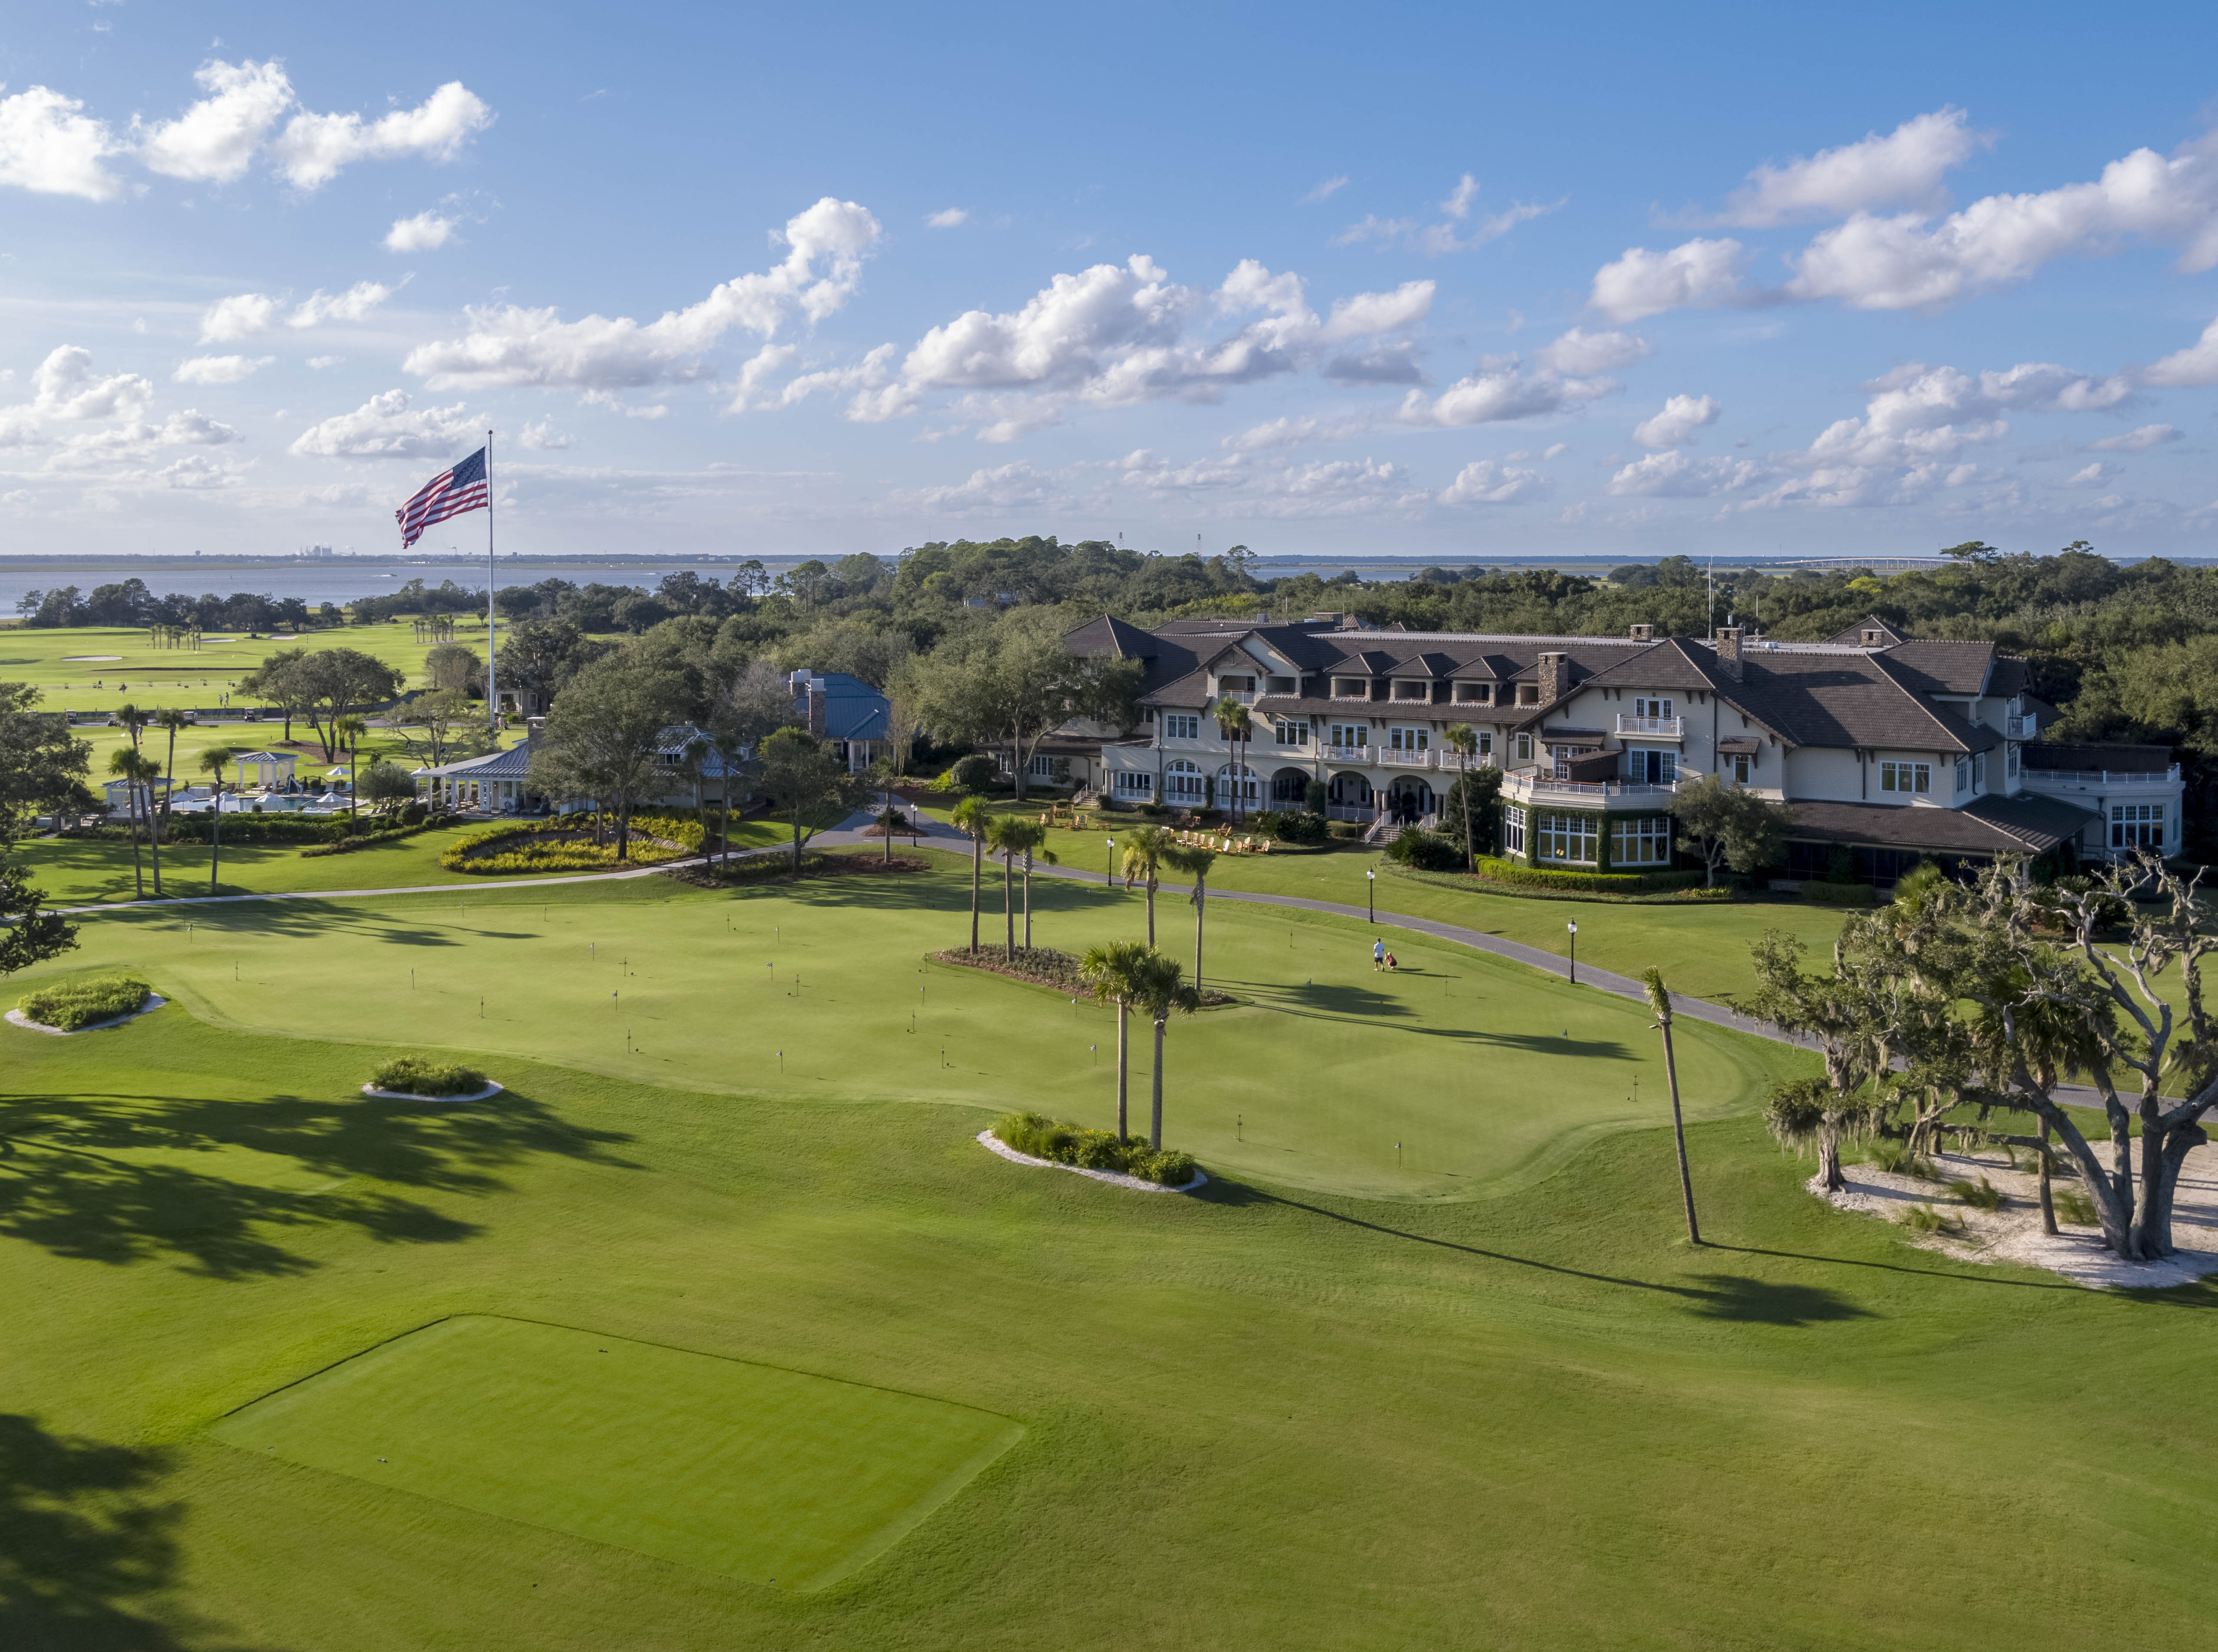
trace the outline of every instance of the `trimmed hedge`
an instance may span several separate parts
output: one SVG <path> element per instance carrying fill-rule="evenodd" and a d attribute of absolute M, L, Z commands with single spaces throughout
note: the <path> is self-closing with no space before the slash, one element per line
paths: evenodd
<path fill-rule="evenodd" d="M 1478 857 L 1478 875 L 1491 881 L 1527 887 L 1559 889 L 1596 894 L 1632 894 L 1685 889 L 1703 884 L 1705 875 L 1701 872 L 1622 873 L 1580 873 L 1525 867 L 1496 857 Z"/>
<path fill-rule="evenodd" d="M 451 824 L 446 816 L 431 818 L 415 823 L 351 835 L 335 842 L 310 847 L 300 851 L 301 857 L 313 857 L 347 853 L 382 844 L 400 840 Z"/>
<path fill-rule="evenodd" d="M 143 1007 L 152 989 L 143 981 L 123 975 L 112 975 L 47 987 L 25 995 L 18 1007 L 28 1019 L 71 1032 L 90 1024 L 129 1015 Z"/>
<path fill-rule="evenodd" d="M 396 1057 L 380 1065 L 374 1072 L 370 1081 L 378 1089 L 429 1096 L 470 1095 L 484 1088 L 487 1080 L 483 1072 L 459 1064 L 437 1062 L 424 1056 Z"/>
<path fill-rule="evenodd" d="M 1113 1132 L 1091 1129 L 1028 1111 L 1004 1116 L 994 1127 L 994 1137 L 1015 1151 L 1061 1164 L 1125 1174 L 1172 1187 L 1181 1187 L 1192 1180 L 1198 1166 L 1191 1154 L 1168 1149 L 1157 1152 L 1140 1135 L 1119 1137 Z"/>

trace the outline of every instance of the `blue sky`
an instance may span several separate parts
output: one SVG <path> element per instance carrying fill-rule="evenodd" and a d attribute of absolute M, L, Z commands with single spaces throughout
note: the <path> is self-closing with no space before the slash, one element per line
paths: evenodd
<path fill-rule="evenodd" d="M 1976 538 L 2041 551 L 2083 537 L 2118 554 L 2217 554 L 2218 11 L 2158 4 L 2099 26 L 2083 6 L 1592 7 L 651 8 L 192 6 L 16 0 L 0 59 L 0 542 L 22 551 L 397 549 L 392 508 L 493 427 L 504 550 L 841 553 L 1008 532 L 1113 538 L 1141 549 L 1423 554 L 1904 554 Z M 476 517 L 431 542 L 483 545 Z"/>

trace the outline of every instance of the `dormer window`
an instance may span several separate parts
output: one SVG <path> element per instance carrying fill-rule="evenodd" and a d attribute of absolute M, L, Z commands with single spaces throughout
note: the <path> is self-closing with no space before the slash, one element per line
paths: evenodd
<path fill-rule="evenodd" d="M 1220 674 L 1217 679 L 1218 692 L 1243 693 L 1254 693 L 1256 678 L 1252 675 L 1231 674 Z"/>
<path fill-rule="evenodd" d="M 1540 702 L 1540 691 L 1537 684 L 1519 684 L 1517 687 L 1517 705 L 1537 705 Z"/>
<path fill-rule="evenodd" d="M 1370 696 L 1369 679 L 1363 678 L 1335 677 L 1332 680 L 1332 695 L 1333 698 L 1367 700 Z"/>
<path fill-rule="evenodd" d="M 1296 695 L 1298 691 L 1297 678 L 1290 677 L 1271 676 L 1266 678 L 1266 688 L 1267 692 L 1273 695 Z"/>
<path fill-rule="evenodd" d="M 1392 697 L 1398 701 L 1424 701 L 1429 698 L 1429 684 L 1422 680 L 1395 679 L 1392 685 Z"/>
<path fill-rule="evenodd" d="M 1490 704 L 1493 697 L 1493 685 L 1490 684 L 1459 681 L 1453 685 L 1453 696 L 1454 702 L 1461 704 Z"/>

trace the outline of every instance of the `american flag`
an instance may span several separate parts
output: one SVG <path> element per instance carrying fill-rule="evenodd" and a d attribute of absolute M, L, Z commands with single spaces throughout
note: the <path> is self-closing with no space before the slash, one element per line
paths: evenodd
<path fill-rule="evenodd" d="M 403 532 L 403 548 L 412 547 L 427 527 L 474 509 L 489 508 L 486 450 L 482 449 L 427 484 L 394 513 Z"/>

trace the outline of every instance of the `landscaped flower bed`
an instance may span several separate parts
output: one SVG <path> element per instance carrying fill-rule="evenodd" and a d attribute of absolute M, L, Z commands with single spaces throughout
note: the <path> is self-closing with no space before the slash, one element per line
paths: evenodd
<path fill-rule="evenodd" d="M 1180 1151 L 1152 1149 L 1145 1139 L 1137 1136 L 1118 1137 L 1112 1132 L 1088 1129 L 1028 1111 L 1004 1116 L 994 1126 L 993 1135 L 1006 1146 L 1020 1153 L 1060 1164 L 1128 1175 L 1170 1187 L 1181 1187 L 1193 1179 L 1198 1166 L 1192 1154 Z"/>
<path fill-rule="evenodd" d="M 380 1065 L 372 1074 L 371 1086 L 379 1090 L 398 1093 L 433 1097 L 473 1095 L 486 1087 L 487 1080 L 483 1073 L 460 1064 L 437 1062 L 424 1056 L 396 1057 Z"/>
<path fill-rule="evenodd" d="M 146 981 L 117 974 L 47 987 L 27 994 L 18 1006 L 23 1017 L 34 1023 L 67 1031 L 131 1015 L 143 1006 L 152 990 Z"/>
<path fill-rule="evenodd" d="M 622 865 L 648 866 L 701 852 L 704 830 L 699 822 L 674 817 L 641 815 L 632 818 L 627 857 L 617 859 L 613 823 L 604 820 L 598 844 L 590 817 L 577 816 L 498 826 L 472 834 L 450 845 L 441 856 L 441 864 L 449 869 L 479 874 L 607 869 Z"/>

